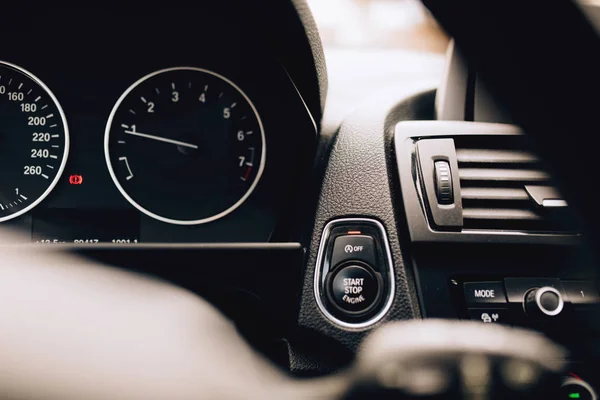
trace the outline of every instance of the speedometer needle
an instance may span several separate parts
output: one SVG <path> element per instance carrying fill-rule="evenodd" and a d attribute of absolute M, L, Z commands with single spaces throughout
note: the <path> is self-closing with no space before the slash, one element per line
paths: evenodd
<path fill-rule="evenodd" d="M 198 146 L 193 144 L 179 141 L 158 136 L 142 133 L 141 132 L 125 130 L 125 133 L 154 140 L 160 141 L 173 144 L 180 146 L 189 147 L 189 148 L 198 149 Z"/>

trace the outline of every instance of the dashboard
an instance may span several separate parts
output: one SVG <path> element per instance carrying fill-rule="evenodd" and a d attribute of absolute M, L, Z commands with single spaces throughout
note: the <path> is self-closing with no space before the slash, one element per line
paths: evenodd
<path fill-rule="evenodd" d="M 41 9 L 31 14 L 28 35 L 22 35 L 18 21 L 3 23 L 2 33 L 13 40 L 2 43 L 0 68 L 0 132 L 2 144 L 2 168 L 7 174 L 0 189 L 0 221 L 5 225 L 17 228 L 34 243 L 112 244 L 210 242 L 268 242 L 281 221 L 282 213 L 297 193 L 299 174 L 306 166 L 307 155 L 316 139 L 316 125 L 296 85 L 277 54 L 262 37 L 255 19 L 243 15 L 243 7 L 236 8 L 237 12 L 227 12 L 227 4 L 164 11 L 145 7 L 143 13 L 134 7 L 123 7 L 113 14 L 105 8 Z M 24 52 L 31 37 L 43 37 L 45 44 Z"/>
<path fill-rule="evenodd" d="M 408 77 L 405 82 L 368 72 L 391 89 L 332 123 L 323 114 L 327 85 L 318 35 L 300 1 L 262 0 L 258 2 L 227 0 L 185 8 L 138 4 L 60 9 L 47 5 L 27 13 L 27 31 L 19 18 L 7 18 L 0 27 L 4 40 L 0 45 L 0 166 L 4 173 L 0 185 L 0 225 L 22 234 L 2 237 L 0 243 L 43 244 L 41 252 L 68 250 L 106 265 L 156 276 L 196 293 L 229 316 L 247 340 L 272 361 L 296 375 L 312 376 L 346 368 L 352 361 L 364 338 L 375 328 L 390 321 L 436 318 L 525 327 L 544 332 L 573 351 L 570 372 L 599 385 L 592 360 L 600 360 L 597 314 L 600 303 L 596 272 L 589 267 L 581 250 L 583 238 L 549 170 L 517 126 L 512 125 L 451 43 L 444 79 L 439 89 L 428 80 L 422 86 L 411 73 L 442 58 L 401 55 L 398 60 Z M 334 107 L 358 90 L 355 78 L 340 81 L 340 98 L 330 89 L 328 103 Z M 331 63 L 342 69 L 363 65 L 354 56 Z M 390 64 L 377 59 L 369 66 Z"/>

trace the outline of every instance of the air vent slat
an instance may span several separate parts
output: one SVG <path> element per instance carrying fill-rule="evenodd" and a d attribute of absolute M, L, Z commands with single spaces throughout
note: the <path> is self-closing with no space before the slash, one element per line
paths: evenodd
<path fill-rule="evenodd" d="M 471 208 L 463 210 L 463 219 L 484 220 L 513 220 L 534 221 L 542 219 L 539 215 L 532 211 L 525 209 L 504 209 L 482 208 Z"/>
<path fill-rule="evenodd" d="M 538 158 L 529 152 L 513 150 L 473 149 L 457 149 L 456 154 L 459 163 L 493 163 L 516 164 L 534 164 L 539 162 Z"/>
<path fill-rule="evenodd" d="M 525 189 L 517 188 L 506 188 L 484 187 L 466 187 L 461 190 L 463 200 L 496 200 L 519 201 L 526 201 L 530 199 Z"/>
<path fill-rule="evenodd" d="M 527 149 L 527 144 L 521 136 L 502 136 L 458 136 L 454 138 L 458 165 L 458 174 L 460 181 L 463 218 L 463 230 L 480 230 L 558 233 L 573 231 L 563 210 L 548 208 L 531 196 L 531 191 L 525 188 L 544 188 L 553 186 L 552 178 L 544 169 L 543 163 L 536 155 Z M 561 197 L 558 194 L 547 198 Z"/>
<path fill-rule="evenodd" d="M 536 170 L 516 169 L 492 168 L 459 168 L 459 176 L 461 181 L 484 181 L 533 182 L 545 182 L 550 180 L 550 176 L 545 172 Z"/>

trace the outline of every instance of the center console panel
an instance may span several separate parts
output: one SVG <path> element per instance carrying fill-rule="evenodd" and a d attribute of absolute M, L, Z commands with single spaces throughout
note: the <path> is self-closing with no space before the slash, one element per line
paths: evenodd
<path fill-rule="evenodd" d="M 566 201 L 556 188 L 546 166 L 528 147 L 528 142 L 519 129 L 513 125 L 446 121 L 400 122 L 396 127 L 394 144 L 401 196 L 400 209 L 404 208 L 409 236 L 408 241 L 422 311 L 425 318 L 461 319 L 529 328 L 542 332 L 568 348 L 572 355 L 569 366 L 570 373 L 597 387 L 599 383 L 593 369 L 600 359 L 600 300 L 597 275 L 581 245 L 583 238 L 577 231 L 575 221 Z"/>

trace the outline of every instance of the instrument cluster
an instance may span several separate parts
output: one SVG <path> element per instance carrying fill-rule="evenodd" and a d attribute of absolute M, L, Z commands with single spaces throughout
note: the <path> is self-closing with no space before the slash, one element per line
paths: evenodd
<path fill-rule="evenodd" d="M 18 39 L 0 47 L 0 124 L 0 165 L 4 174 L 0 182 L 0 224 L 19 228 L 36 243 L 240 242 L 267 242 L 276 230 L 294 193 L 316 135 L 315 124 L 290 76 L 266 46 L 234 22 L 215 18 L 201 28 L 185 24 L 186 15 L 181 21 L 166 23 L 187 26 L 178 30 L 166 29 L 160 42 L 149 43 L 133 24 L 99 28 L 93 20 L 73 22 L 69 28 L 58 23 L 45 33 L 49 42 L 66 45 L 32 54 Z M 87 46 L 76 49 L 74 38 L 68 38 L 74 24 Z M 1 29 L 7 34 L 19 27 L 9 24 Z M 143 23 L 150 23 L 161 16 L 147 15 Z M 41 19 L 34 29 L 45 30 L 46 22 Z"/>

